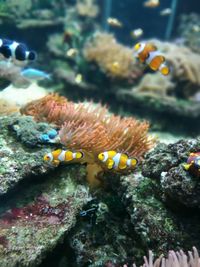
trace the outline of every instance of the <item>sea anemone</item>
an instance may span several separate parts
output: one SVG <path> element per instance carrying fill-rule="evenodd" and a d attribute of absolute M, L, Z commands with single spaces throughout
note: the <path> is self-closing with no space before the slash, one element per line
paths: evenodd
<path fill-rule="evenodd" d="M 105 74 L 113 79 L 125 79 L 125 80 L 129 79 L 133 80 L 141 76 L 142 72 L 138 64 L 134 61 L 133 54 L 133 50 L 130 48 L 119 44 L 112 34 L 104 33 L 99 33 L 94 34 L 93 38 L 88 41 L 85 46 L 84 51 L 84 56 L 87 61 L 91 62 L 95 62 Z"/>
<path fill-rule="evenodd" d="M 85 156 L 80 162 L 83 163 L 87 163 L 88 179 L 92 185 L 97 183 L 96 179 L 99 173 L 109 170 L 99 162 L 98 157 L 99 153 L 106 151 L 113 150 L 120 153 L 124 153 L 131 157 L 136 157 L 139 159 L 155 144 L 155 140 L 148 136 L 149 122 L 141 122 L 131 117 L 127 118 L 123 118 L 119 116 L 111 115 L 106 108 L 99 105 L 96 106 L 92 103 L 87 104 L 82 103 L 76 104 L 67 100 L 67 99 L 56 94 L 51 94 L 39 100 L 31 102 L 21 110 L 22 114 L 31 115 L 38 121 L 44 121 L 55 124 L 60 128 L 59 135 L 61 144 L 74 151 L 78 150 L 82 150 Z"/>
<path fill-rule="evenodd" d="M 59 96 L 58 94 L 54 94 L 52 93 L 38 100 L 32 101 L 23 107 L 20 111 L 21 113 L 26 115 L 33 116 L 36 121 L 43 122 L 53 123 L 59 126 L 60 126 L 64 123 L 63 119 L 67 111 L 71 110 L 74 106 L 72 102 L 68 101 L 65 97 Z"/>

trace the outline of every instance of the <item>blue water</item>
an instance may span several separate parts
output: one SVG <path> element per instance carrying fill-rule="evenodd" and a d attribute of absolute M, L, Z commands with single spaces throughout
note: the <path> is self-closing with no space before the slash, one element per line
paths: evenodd
<path fill-rule="evenodd" d="M 144 31 L 144 38 L 148 39 L 149 38 L 156 38 L 165 39 L 165 36 L 169 18 L 169 16 L 160 16 L 160 11 L 166 8 L 171 7 L 172 1 L 170 0 L 161 0 L 159 6 L 155 8 L 145 8 L 142 4 L 146 1 L 136 0 L 128 0 L 118 1 L 114 0 L 112 3 L 112 7 L 111 16 L 116 17 L 125 24 L 124 28 L 119 31 L 119 29 L 112 29 L 112 30 L 122 42 L 130 44 L 131 42 L 130 35 L 130 31 L 137 28 L 142 28 Z M 179 21 L 180 15 L 184 13 L 185 14 L 192 13 L 190 12 L 200 13 L 200 1 L 196 0 L 189 1 L 187 0 L 178 0 L 177 3 L 177 7 L 174 25 L 171 38 L 176 36 L 176 27 Z"/>

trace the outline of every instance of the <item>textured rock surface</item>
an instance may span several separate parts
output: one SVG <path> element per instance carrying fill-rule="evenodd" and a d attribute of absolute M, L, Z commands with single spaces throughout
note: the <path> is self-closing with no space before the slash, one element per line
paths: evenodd
<path fill-rule="evenodd" d="M 42 144 L 40 138 L 41 134 L 47 132 L 53 126 L 43 123 L 35 123 L 31 117 L 16 116 L 0 118 L 0 162 L 0 267 L 13 267 L 38 266 L 46 256 L 50 252 L 61 242 L 70 229 L 75 224 L 77 214 L 88 200 L 89 195 L 87 186 L 83 185 L 85 178 L 85 168 L 82 166 L 64 166 L 56 170 L 51 165 L 44 162 L 43 157 L 46 152 L 51 150 L 50 145 L 55 147 L 55 144 Z"/>
<path fill-rule="evenodd" d="M 61 166 L 56 169 L 43 161 L 43 155 L 58 146 L 56 144 L 41 143 L 41 134 L 52 129 L 53 125 L 34 122 L 31 117 L 19 116 L 0 117 L 0 187 L 1 191 L 0 202 L 0 266 L 7 267 L 50 266 L 72 266 L 70 265 L 82 267 L 87 266 L 96 267 L 111 262 L 122 266 L 127 262 L 131 263 L 141 258 L 149 248 L 153 248 L 156 254 L 164 253 L 169 249 L 190 248 L 194 245 L 200 247 L 199 233 L 200 229 L 198 212 L 200 207 L 199 188 L 200 180 L 183 169 L 182 165 L 187 159 L 190 152 L 200 151 L 200 140 L 182 140 L 174 144 L 159 144 L 154 150 L 147 154 L 142 166 L 142 174 L 139 166 L 135 172 L 126 176 L 113 175 L 109 173 L 102 178 L 105 182 L 105 187 L 92 191 L 90 196 L 85 180 L 85 167 L 78 165 Z M 56 259 L 54 265 L 48 255 L 53 255 L 59 244 L 63 251 L 60 259 Z"/>
<path fill-rule="evenodd" d="M 37 266 L 48 253 L 53 250 L 58 243 L 61 242 L 66 234 L 75 223 L 77 213 L 88 198 L 88 192 L 86 187 L 78 185 L 69 177 L 81 176 L 81 175 L 76 167 L 68 168 L 68 174 L 64 173 L 58 174 L 52 178 L 48 177 L 44 182 L 38 182 L 34 184 L 30 184 L 22 192 L 18 192 L 17 196 L 12 201 L 8 201 L 7 205 L 1 210 L 0 225 L 0 267 L 14 267 L 18 266 L 22 267 L 27 266 Z"/>
<path fill-rule="evenodd" d="M 179 204 L 188 208 L 200 208 L 200 182 L 199 178 L 194 176 L 183 168 L 182 164 L 186 162 L 188 157 L 191 152 L 196 152 L 200 151 L 200 139 L 192 139 L 187 141 L 182 140 L 174 144 L 164 145 L 166 144 L 159 144 L 155 150 L 147 154 L 145 161 L 143 165 L 143 175 L 157 180 L 158 183 L 163 194 L 163 198 L 169 205 L 173 204 L 176 200 L 176 204 Z"/>
<path fill-rule="evenodd" d="M 158 253 L 166 251 L 169 247 L 173 247 L 178 248 L 186 237 L 183 231 L 178 226 L 178 221 L 175 215 L 167 209 L 163 203 L 159 200 L 158 196 L 156 183 L 149 179 L 144 177 L 139 173 L 136 175 L 132 175 L 121 177 L 119 182 L 113 181 L 111 185 L 114 190 L 118 193 L 122 202 L 126 208 L 130 216 L 131 223 L 132 223 L 135 234 L 143 252 L 149 248 L 153 247 L 155 252 Z"/>
<path fill-rule="evenodd" d="M 25 179 L 32 178 L 38 175 L 43 175 L 48 173 L 46 172 L 52 171 L 53 167 L 43 162 L 43 155 L 47 152 L 47 148 L 43 147 L 39 139 L 40 135 L 50 129 L 49 125 L 42 123 L 38 124 L 33 121 L 31 117 L 15 117 L 4 117 L 0 118 L 0 185 L 0 196 L 6 193 L 13 188 L 21 181 Z"/>
<path fill-rule="evenodd" d="M 130 216 L 130 219 L 133 227 L 132 232 L 136 241 L 136 245 L 133 250 L 136 261 L 146 253 L 149 248 L 153 248 L 156 254 L 164 253 L 172 247 L 176 249 L 181 248 L 187 249 L 194 244 L 198 247 L 200 246 L 199 234 L 198 233 L 200 229 L 199 222 L 198 210 L 193 214 L 184 210 L 183 214 L 170 208 L 165 205 L 160 196 L 162 192 L 159 183 L 155 180 L 143 177 L 140 173 L 136 174 L 132 174 L 128 176 L 121 177 L 118 181 L 110 176 L 110 184 L 113 190 L 117 193 Z"/>

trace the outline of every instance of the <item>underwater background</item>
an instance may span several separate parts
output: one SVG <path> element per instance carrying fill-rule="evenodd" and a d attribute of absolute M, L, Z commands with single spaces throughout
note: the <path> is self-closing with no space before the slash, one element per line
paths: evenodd
<path fill-rule="evenodd" d="M 0 267 L 129 267 L 133 266 L 156 267 L 200 267 L 200 123 L 200 3 L 195 0 L 21 0 L 0 0 L 0 221 Z"/>

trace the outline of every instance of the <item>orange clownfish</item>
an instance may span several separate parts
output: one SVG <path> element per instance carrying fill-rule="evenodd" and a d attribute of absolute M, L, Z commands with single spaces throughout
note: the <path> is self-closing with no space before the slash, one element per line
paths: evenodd
<path fill-rule="evenodd" d="M 114 169 L 117 171 L 128 169 L 134 169 L 136 166 L 138 162 L 139 161 L 135 158 L 129 158 L 126 154 L 122 153 L 118 153 L 115 151 L 107 151 L 100 153 L 98 156 L 98 158 L 105 167 L 110 170 Z"/>
<path fill-rule="evenodd" d="M 157 48 L 154 44 L 142 42 L 141 43 L 137 43 L 134 47 L 134 57 L 135 55 L 138 59 L 139 57 L 140 62 L 145 63 L 154 71 L 159 71 L 164 75 L 168 75 L 170 71 L 169 67 L 166 65 L 166 61 L 165 58 Z"/>
<path fill-rule="evenodd" d="M 67 150 L 57 149 L 45 155 L 43 159 L 45 160 L 43 161 L 48 161 L 57 166 L 61 163 L 59 162 L 69 162 L 73 160 L 79 160 L 83 158 L 84 156 L 83 152 L 79 151 L 73 152 L 69 150 Z"/>

